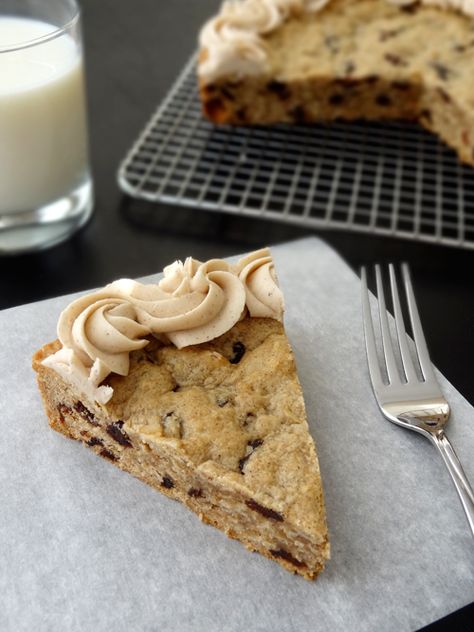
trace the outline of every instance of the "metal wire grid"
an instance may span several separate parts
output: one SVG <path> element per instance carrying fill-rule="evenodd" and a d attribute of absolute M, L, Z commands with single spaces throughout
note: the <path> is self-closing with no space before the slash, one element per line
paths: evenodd
<path fill-rule="evenodd" d="M 415 125 L 404 123 L 333 123 L 329 125 L 310 125 L 242 128 L 214 126 L 204 119 L 201 113 L 195 76 L 196 58 L 192 56 L 167 96 L 120 166 L 118 180 L 122 189 L 133 197 L 203 209 L 255 216 L 317 228 L 332 228 L 379 234 L 470 248 L 474 248 L 474 169 L 460 164 L 455 155 L 433 136 Z"/>

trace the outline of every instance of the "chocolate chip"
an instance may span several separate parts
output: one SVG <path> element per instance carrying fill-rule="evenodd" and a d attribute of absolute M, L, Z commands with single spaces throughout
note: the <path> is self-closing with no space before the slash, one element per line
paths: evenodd
<path fill-rule="evenodd" d="M 87 445 L 91 447 L 98 446 L 102 446 L 104 445 L 102 440 L 101 439 L 96 437 L 92 437 L 88 442 L 87 440 Z"/>
<path fill-rule="evenodd" d="M 111 452 L 108 450 L 104 448 L 99 453 L 102 457 L 106 458 L 112 461 L 116 461 L 118 460 L 116 456 Z"/>
<path fill-rule="evenodd" d="M 216 97 L 209 100 L 204 104 L 205 111 L 207 115 L 210 119 L 220 121 L 225 113 L 225 108 L 223 103 L 221 99 Z"/>
<path fill-rule="evenodd" d="M 411 14 L 416 13 L 421 6 L 421 2 L 419 1 L 415 1 L 410 4 L 406 5 L 399 6 L 399 10 L 405 13 Z"/>
<path fill-rule="evenodd" d="M 346 76 L 335 80 L 333 83 L 335 87 L 339 88 L 340 87 L 346 90 L 354 88 L 360 85 L 360 79 L 358 78 L 354 78 Z"/>
<path fill-rule="evenodd" d="M 242 121 L 246 121 L 247 119 L 247 111 L 245 107 L 241 107 L 243 108 L 239 108 L 236 112 L 236 116 L 238 120 Z"/>
<path fill-rule="evenodd" d="M 221 408 L 225 407 L 229 402 L 229 398 L 220 396 L 222 397 L 217 397 L 216 401 L 217 405 Z"/>
<path fill-rule="evenodd" d="M 438 78 L 444 81 L 448 80 L 454 73 L 450 68 L 438 61 L 433 61 L 428 64 L 433 68 Z"/>
<path fill-rule="evenodd" d="M 190 497 L 196 498 L 200 498 L 204 497 L 204 495 L 202 489 L 198 488 L 193 488 L 193 487 L 189 489 L 187 493 Z"/>
<path fill-rule="evenodd" d="M 338 36 L 334 35 L 327 35 L 324 40 L 324 43 L 331 53 L 335 54 L 339 53 L 340 47 L 340 39 Z"/>
<path fill-rule="evenodd" d="M 455 44 L 453 47 L 454 52 L 463 53 L 470 48 L 474 46 L 474 40 L 471 40 L 471 41 L 465 44 Z"/>
<path fill-rule="evenodd" d="M 303 562 L 302 562 L 296 558 L 290 553 L 284 549 L 279 549 L 275 550 L 268 550 L 273 557 L 285 560 L 298 568 L 302 568 L 308 566 Z"/>
<path fill-rule="evenodd" d="M 233 354 L 229 361 L 230 361 L 231 364 L 237 364 L 240 362 L 246 351 L 246 349 L 245 345 L 241 342 L 238 341 L 234 343 L 232 348 Z"/>
<path fill-rule="evenodd" d="M 338 93 L 334 93 L 336 94 L 332 94 L 329 98 L 329 104 L 335 106 L 343 104 L 345 99 L 343 95 Z"/>
<path fill-rule="evenodd" d="M 290 114 L 293 119 L 296 123 L 305 123 L 307 119 L 306 112 L 303 106 L 299 105 L 290 110 Z"/>
<path fill-rule="evenodd" d="M 351 60 L 350 60 L 346 62 L 344 68 L 344 74 L 346 75 L 350 75 L 354 73 L 356 68 L 356 67 L 355 63 Z"/>
<path fill-rule="evenodd" d="M 172 390 L 174 392 L 178 392 L 182 389 L 181 388 L 179 384 L 175 386 Z"/>
<path fill-rule="evenodd" d="M 240 459 L 238 464 L 238 468 L 241 474 L 244 474 L 243 468 L 244 470 L 245 465 L 251 454 L 251 451 L 250 453 L 246 455 Z"/>
<path fill-rule="evenodd" d="M 390 97 L 388 95 L 381 93 L 376 96 L 375 100 L 376 104 L 382 107 L 388 107 L 392 105 L 392 101 Z"/>
<path fill-rule="evenodd" d="M 65 424 L 65 421 L 64 416 L 72 413 L 72 409 L 64 404 L 59 404 L 57 408 L 59 415 L 59 421 L 61 424 Z"/>
<path fill-rule="evenodd" d="M 437 88 L 438 93 L 439 95 L 445 103 L 451 103 L 451 98 L 447 92 L 442 88 Z"/>
<path fill-rule="evenodd" d="M 234 95 L 228 87 L 224 86 L 222 86 L 220 90 L 222 95 L 227 99 L 230 101 L 234 101 L 235 100 L 235 96 Z"/>
<path fill-rule="evenodd" d="M 154 365 L 159 365 L 160 363 L 160 358 L 157 354 L 157 351 L 156 346 L 146 346 L 143 350 L 144 355 L 143 359 Z"/>
<path fill-rule="evenodd" d="M 124 423 L 123 421 L 117 421 L 108 425 L 106 429 L 107 432 L 116 442 L 125 447 L 133 447 L 129 437 L 126 432 L 122 430 Z"/>
<path fill-rule="evenodd" d="M 244 427 L 248 426 L 248 424 L 253 422 L 254 421 L 256 417 L 254 413 L 250 412 L 248 412 L 242 422 L 241 422 Z"/>
<path fill-rule="evenodd" d="M 93 425 L 98 426 L 99 424 L 95 418 L 92 412 L 87 409 L 82 402 L 78 401 L 72 406 L 76 412 L 84 419 Z"/>
<path fill-rule="evenodd" d="M 395 89 L 402 91 L 406 91 L 410 90 L 411 86 L 411 85 L 408 81 L 396 80 L 391 82 L 391 86 Z"/>
<path fill-rule="evenodd" d="M 394 38 L 401 33 L 404 29 L 405 28 L 397 28 L 395 29 L 390 29 L 382 30 L 379 35 L 379 41 L 384 42 L 390 39 Z"/>
<path fill-rule="evenodd" d="M 266 87 L 268 91 L 273 93 L 283 100 L 288 98 L 291 96 L 291 92 L 288 86 L 283 82 L 277 80 L 273 80 L 268 82 Z"/>
<path fill-rule="evenodd" d="M 368 85 L 373 84 L 379 81 L 379 75 L 373 74 L 372 75 L 368 75 L 365 79 L 365 83 L 370 84 Z"/>
<path fill-rule="evenodd" d="M 247 451 L 246 455 L 239 460 L 238 468 L 241 474 L 245 474 L 243 470 L 248 460 L 253 453 L 256 448 L 260 447 L 263 443 L 263 439 L 256 439 L 248 442 L 247 447 Z"/>
<path fill-rule="evenodd" d="M 420 118 L 424 119 L 427 123 L 431 123 L 432 121 L 432 114 L 431 110 L 427 109 L 423 109 L 420 113 Z"/>
<path fill-rule="evenodd" d="M 385 60 L 389 63 L 395 66 L 401 67 L 405 67 L 408 66 L 408 62 L 404 59 L 398 55 L 390 53 L 386 53 L 384 56 Z"/>
<path fill-rule="evenodd" d="M 281 514 L 269 508 L 265 507 L 261 505 L 257 502 L 251 499 L 244 502 L 251 509 L 259 513 L 265 517 L 276 521 L 283 522 L 284 518 Z"/>
<path fill-rule="evenodd" d="M 170 477 L 166 476 L 164 476 L 161 483 L 161 486 L 167 489 L 170 489 L 174 487 L 174 482 Z"/>

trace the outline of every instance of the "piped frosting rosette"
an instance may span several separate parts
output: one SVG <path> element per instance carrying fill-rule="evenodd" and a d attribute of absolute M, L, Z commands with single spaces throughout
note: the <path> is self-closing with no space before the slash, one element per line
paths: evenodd
<path fill-rule="evenodd" d="M 237 273 L 244 286 L 246 295 L 246 305 L 251 317 L 266 317 L 278 320 L 282 320 L 284 305 L 283 295 L 279 287 L 272 258 L 268 249 L 263 249 L 252 253 L 240 260 L 237 266 Z"/>
<path fill-rule="evenodd" d="M 58 352 L 44 360 L 44 364 L 52 368 L 95 401 L 104 404 L 112 397 L 113 389 L 100 383 L 111 373 L 124 376 L 128 374 L 130 353 L 147 345 L 151 336 L 165 337 L 178 348 L 204 343 L 220 336 L 231 329 L 245 314 L 247 307 L 250 316 L 269 317 L 281 320 L 283 312 L 283 299 L 277 284 L 269 249 L 263 249 L 243 258 L 235 267 L 217 258 L 204 263 L 188 257 L 184 263 L 178 261 L 164 269 L 164 278 L 157 284 L 145 285 L 129 279 L 119 280 L 94 293 L 81 297 L 68 306 L 61 314 L 57 330 L 62 347 Z"/>
<path fill-rule="evenodd" d="M 62 347 L 59 351 L 45 359 L 42 363 L 57 371 L 65 380 L 71 382 L 74 386 L 99 403 L 106 403 L 113 395 L 112 387 L 99 384 L 112 372 L 122 375 L 128 375 L 130 352 L 144 347 L 149 342 L 145 337 L 150 334 L 149 329 L 138 322 L 137 313 L 133 305 L 127 300 L 113 295 L 109 285 L 103 290 L 77 299 L 62 312 L 58 324 L 57 331 Z"/>
<path fill-rule="evenodd" d="M 209 80 L 225 75 L 244 76 L 264 73 L 267 68 L 267 56 L 262 36 L 278 28 L 291 14 L 304 12 L 316 12 L 323 8 L 330 0 L 246 0 L 240 1 L 228 0 L 223 3 L 219 15 L 209 20 L 202 30 L 200 36 L 200 46 L 207 51 L 199 66 L 199 74 Z"/>

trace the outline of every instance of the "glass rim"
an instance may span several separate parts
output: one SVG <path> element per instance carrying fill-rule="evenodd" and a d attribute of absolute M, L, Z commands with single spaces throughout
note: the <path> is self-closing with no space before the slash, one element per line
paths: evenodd
<path fill-rule="evenodd" d="M 62 35 L 79 21 L 81 14 L 80 8 L 76 0 L 71 0 L 71 4 L 73 5 L 73 15 L 64 25 L 55 28 L 50 32 L 38 37 L 13 44 L 4 45 L 0 45 L 0 54 L 22 50 L 39 45 L 57 38 Z M 15 17 L 13 14 L 11 17 Z"/>

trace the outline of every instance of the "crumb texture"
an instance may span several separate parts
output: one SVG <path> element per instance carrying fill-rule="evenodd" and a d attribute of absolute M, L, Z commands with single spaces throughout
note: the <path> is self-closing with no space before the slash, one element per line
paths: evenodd
<path fill-rule="evenodd" d="M 407 7 L 400 7 L 378 0 L 332 0 L 322 12 L 292 18 L 264 38 L 269 69 L 266 75 L 241 79 L 227 77 L 208 83 L 201 81 L 201 95 L 204 113 L 216 123 L 255 124 L 282 122 L 299 123 L 339 119 L 400 119 L 417 120 L 426 128 L 436 133 L 457 151 L 461 160 L 474 165 L 474 20 L 452 10 L 448 11 L 416 3 Z"/>
<path fill-rule="evenodd" d="M 329 553 L 323 495 L 316 450 L 308 429 L 302 394 L 291 349 L 281 323 L 273 319 L 246 318 L 221 337 L 209 343 L 179 350 L 153 339 L 144 349 L 132 353 L 129 376 L 110 376 L 107 383 L 114 388 L 114 396 L 107 405 L 100 406 L 77 393 L 52 370 L 41 365 L 41 359 L 57 350 L 58 342 L 47 345 L 36 354 L 34 361 L 40 387 L 52 427 L 66 435 L 79 440 L 100 455 L 192 509 L 204 521 L 217 527 L 290 570 L 313 579 L 324 566 Z"/>

